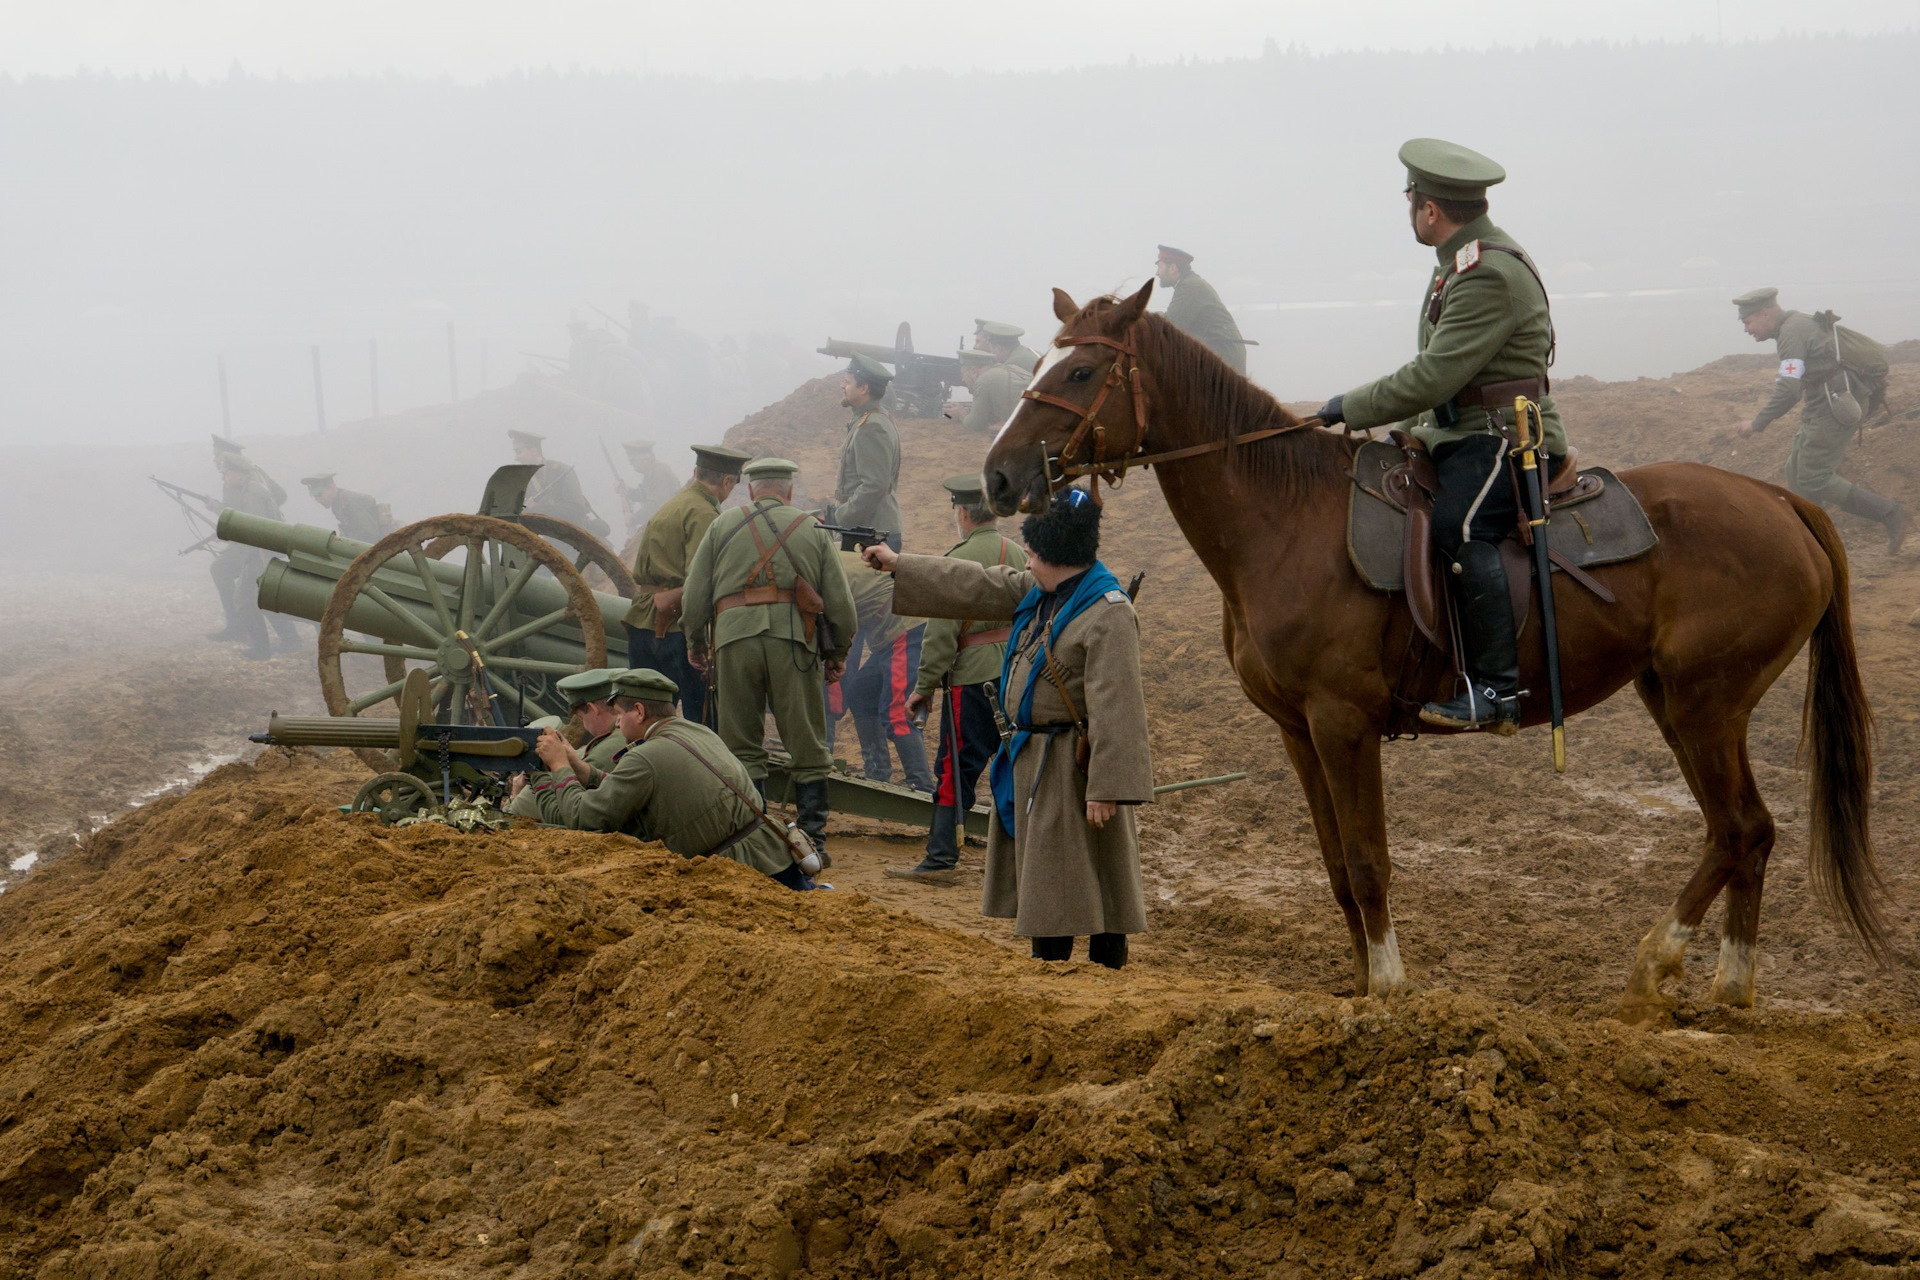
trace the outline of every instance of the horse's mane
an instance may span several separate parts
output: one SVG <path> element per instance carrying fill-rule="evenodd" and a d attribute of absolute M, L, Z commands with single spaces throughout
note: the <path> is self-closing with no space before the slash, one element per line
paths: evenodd
<path fill-rule="evenodd" d="M 1181 413 L 1154 415 L 1154 449 L 1173 449 L 1227 438 L 1230 423 L 1242 436 L 1270 428 L 1293 425 L 1301 421 L 1263 389 L 1241 375 L 1204 344 L 1183 332 L 1158 313 L 1146 313 L 1135 323 L 1134 332 L 1142 363 L 1153 370 L 1158 398 L 1178 400 Z M 1278 495 L 1294 500 L 1326 484 L 1347 482 L 1356 445 L 1346 434 L 1321 429 L 1303 429 L 1238 446 L 1230 464 L 1245 475 L 1272 486 Z M 1098 331 L 1103 313 L 1120 304 L 1119 298 L 1103 297 L 1090 301 L 1076 319 L 1092 323 L 1068 326 L 1076 332 Z"/>

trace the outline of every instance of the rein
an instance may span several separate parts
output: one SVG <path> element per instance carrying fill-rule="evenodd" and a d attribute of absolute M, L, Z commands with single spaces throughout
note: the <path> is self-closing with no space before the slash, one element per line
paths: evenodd
<path fill-rule="evenodd" d="M 1098 501 L 1101 480 L 1118 489 L 1129 470 L 1221 451 L 1317 425 L 1320 419 L 1311 417 L 1286 425 L 1170 450 L 1146 453 L 1147 403 L 1142 383 L 1137 348 L 1123 338 L 1095 335 L 1055 338 L 1054 347 L 1097 345 L 1113 348 L 1116 353 L 1106 377 L 1090 406 L 1083 407 L 1063 397 L 1029 388 L 1022 391 L 1022 398 L 1066 410 L 1080 419 L 1066 445 L 1055 455 L 1048 455 L 1042 440 L 1043 467 L 1051 494 L 1082 477 L 1093 477 L 1092 496 Z M 1135 425 L 1135 447 L 1123 457 L 1109 459 L 1106 455 L 1106 429 L 1097 419 L 1110 393 L 1123 388 L 1130 397 Z M 1073 454 L 1084 445 L 1090 433 L 1093 439 L 1091 456 L 1086 462 L 1072 462 Z"/>

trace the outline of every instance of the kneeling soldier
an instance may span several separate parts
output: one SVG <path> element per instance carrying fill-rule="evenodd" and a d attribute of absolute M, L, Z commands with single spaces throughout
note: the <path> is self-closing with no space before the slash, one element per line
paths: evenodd
<path fill-rule="evenodd" d="M 1125 965 L 1128 935 L 1146 929 L 1139 849 L 1131 805 L 1152 802 L 1153 786 L 1139 659 L 1138 623 L 1130 598 L 1097 557 L 1100 508 L 1084 490 L 1068 489 L 1057 494 L 1045 513 L 1028 518 L 1022 530 L 1031 558 L 1025 570 L 950 557 L 902 556 L 881 545 L 865 550 L 870 565 L 895 572 L 895 608 L 927 616 L 1012 621 L 1000 689 L 1001 703 L 1015 731 L 994 761 L 983 914 L 1014 919 L 1016 935 L 1030 938 L 1035 959 L 1069 960 L 1076 935 L 1089 936 L 1088 958 L 1112 968 Z"/>
<path fill-rule="evenodd" d="M 559 680 L 556 687 L 569 698 L 570 712 L 584 735 L 577 746 L 562 733 L 562 740 L 567 746 L 567 765 L 578 781 L 589 787 L 599 785 L 628 741 L 618 729 L 611 680 L 627 668 L 607 668 L 575 673 Z M 534 792 L 517 789 L 507 811 L 536 818 L 540 816 Z M 566 729 L 566 722 L 547 723 L 556 717 L 543 717 L 527 727 Z M 536 782 L 550 780 L 544 773 L 532 779 Z"/>
<path fill-rule="evenodd" d="M 587 788 L 569 770 L 569 747 L 557 733 L 543 733 L 536 749 L 558 780 L 541 782 L 533 788 L 544 820 L 573 829 L 618 832 L 644 840 L 657 840 L 682 857 L 717 856 L 736 860 L 796 890 L 813 888 L 779 830 L 753 801 L 753 780 L 712 731 L 676 714 L 677 685 L 656 671 L 642 669 L 619 671 L 611 680 L 618 729 L 631 741 L 597 787 Z"/>

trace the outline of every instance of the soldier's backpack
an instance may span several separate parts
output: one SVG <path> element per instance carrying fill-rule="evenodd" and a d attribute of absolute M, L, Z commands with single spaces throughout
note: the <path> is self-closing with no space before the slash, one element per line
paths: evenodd
<path fill-rule="evenodd" d="M 1890 367 L 1885 348 L 1875 340 L 1855 330 L 1840 325 L 1838 315 L 1830 310 L 1816 313 L 1813 319 L 1830 333 L 1836 362 L 1841 368 L 1822 386 L 1835 422 L 1848 427 L 1856 426 L 1882 409 L 1885 401 Z"/>

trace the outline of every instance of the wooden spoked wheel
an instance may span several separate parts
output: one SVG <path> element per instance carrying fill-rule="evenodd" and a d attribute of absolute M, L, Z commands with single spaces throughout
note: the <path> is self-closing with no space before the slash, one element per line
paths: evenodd
<path fill-rule="evenodd" d="M 335 716 L 392 715 L 410 671 L 423 670 L 429 680 L 430 719 L 444 723 L 492 723 L 528 707 L 564 714 L 549 689 L 553 678 L 606 665 L 605 625 L 593 592 L 565 554 L 532 530 L 514 522 L 476 515 L 446 515 L 416 522 L 391 533 L 357 557 L 337 581 L 319 624 L 319 676 L 328 711 Z M 345 654 L 382 657 L 385 682 L 356 694 L 348 689 Z M 355 752 L 378 773 L 393 771 L 399 765 L 392 753 L 361 747 Z M 528 588 L 542 568 L 553 577 L 529 594 Z M 437 540 L 448 540 L 436 558 L 426 548 Z"/>
<path fill-rule="evenodd" d="M 599 570 L 614 594 L 631 600 L 637 588 L 631 572 L 618 553 L 586 529 L 556 517 L 522 511 L 518 522 L 552 542 L 573 551 L 573 564 L 585 575 L 590 568 Z M 589 575 L 589 585 L 599 586 Z"/>

